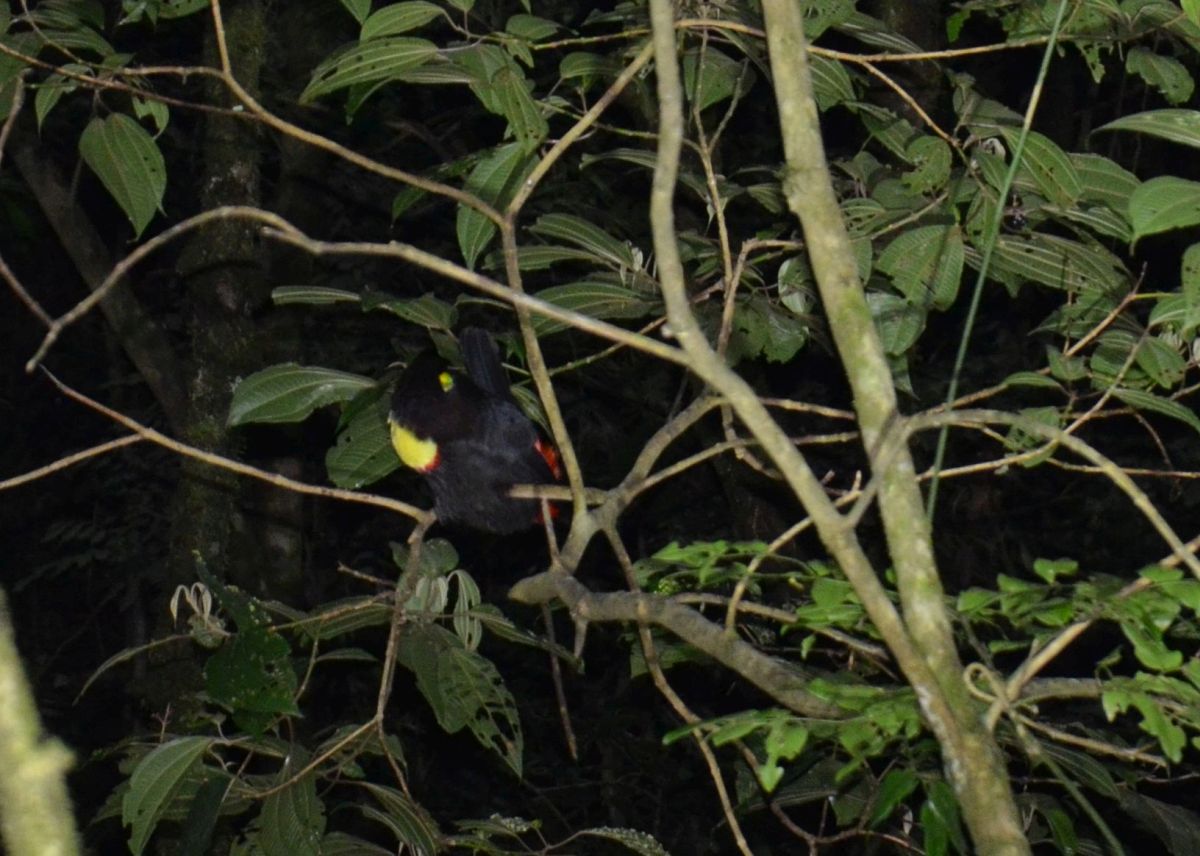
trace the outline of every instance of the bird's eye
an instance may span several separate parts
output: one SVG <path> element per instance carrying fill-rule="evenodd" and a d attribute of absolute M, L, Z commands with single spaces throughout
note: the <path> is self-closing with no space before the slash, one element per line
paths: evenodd
<path fill-rule="evenodd" d="M 448 372 L 441 372 L 438 376 L 439 383 L 444 392 L 450 392 L 454 387 L 454 377 Z"/>

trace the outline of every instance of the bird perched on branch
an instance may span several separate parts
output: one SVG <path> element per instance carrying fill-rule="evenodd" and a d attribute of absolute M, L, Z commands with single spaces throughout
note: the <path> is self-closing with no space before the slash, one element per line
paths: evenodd
<path fill-rule="evenodd" d="M 424 475 L 434 495 L 436 513 L 440 521 L 503 535 L 525 529 L 542 521 L 538 500 L 513 498 L 508 494 L 514 484 L 549 484 L 561 478 L 557 454 L 514 400 L 493 338 L 484 330 L 469 327 L 459 335 L 466 373 L 452 370 L 433 352 L 422 353 L 407 368 L 397 383 L 388 419 L 392 445 L 403 463 Z"/>

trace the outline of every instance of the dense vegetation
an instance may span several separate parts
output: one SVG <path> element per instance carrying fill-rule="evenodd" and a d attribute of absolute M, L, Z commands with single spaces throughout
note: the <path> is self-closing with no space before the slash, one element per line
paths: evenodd
<path fill-rule="evenodd" d="M 73 766 L 14 694 L 0 700 L 0 808 L 12 854 L 78 828 L 89 852 L 240 853 L 1079 853 L 1200 852 L 1196 781 L 1200 723 L 1197 363 L 1200 359 L 1199 5 L 1194 0 L 740 1 L 736 2 L 460 0 L 123 0 L 33 0 L 0 17 L 0 272 L 6 283 L 1 482 L 0 673 L 17 674 L 12 628 L 44 730 L 74 750 Z M 427 486 L 395 457 L 385 416 L 400 371 L 425 349 L 460 362 L 456 331 L 486 327 L 501 343 L 517 400 L 562 454 L 564 483 L 532 491 L 558 510 L 552 525 L 497 537 L 437 523 Z M 73 805 L 53 784 L 65 772 Z"/>

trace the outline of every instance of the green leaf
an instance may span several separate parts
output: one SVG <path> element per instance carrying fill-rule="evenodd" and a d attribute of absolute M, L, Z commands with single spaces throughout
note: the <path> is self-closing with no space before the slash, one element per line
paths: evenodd
<path fill-rule="evenodd" d="M 1129 202 L 1129 212 L 1135 241 L 1144 236 L 1174 229 L 1187 228 L 1200 224 L 1200 183 L 1171 176 L 1161 176 L 1147 181 L 1134 191 Z"/>
<path fill-rule="evenodd" d="M 264 856 L 323 856 L 322 841 L 326 826 L 324 807 L 318 796 L 316 774 L 311 772 L 296 780 L 294 776 L 297 759 L 293 753 L 279 774 L 280 783 L 287 782 L 287 786 L 274 792 L 265 799 L 260 813 L 258 843 Z"/>
<path fill-rule="evenodd" d="M 565 241 L 585 249 L 618 269 L 633 269 L 637 267 L 632 251 L 626 243 L 618 240 L 596 225 L 582 218 L 565 214 L 548 214 L 543 216 L 529 229 L 535 234 L 548 239 Z"/>
<path fill-rule="evenodd" d="M 438 845 L 442 836 L 437 824 L 424 808 L 395 789 L 365 782 L 363 786 L 377 801 L 383 810 L 384 819 L 395 834 L 403 852 L 410 852 L 415 856 L 435 856 L 444 849 Z"/>
<path fill-rule="evenodd" d="M 563 308 L 598 319 L 630 319 L 643 317 L 656 310 L 657 306 L 646 299 L 644 295 L 623 286 L 599 280 L 583 280 L 542 290 L 533 295 L 539 299 Z M 534 330 L 540 337 L 569 328 L 569 324 L 535 313 L 533 321 Z"/>
<path fill-rule="evenodd" d="M 63 95 L 68 94 L 76 90 L 80 84 L 76 79 L 64 77 L 60 74 L 51 74 L 46 80 L 37 87 L 34 101 L 37 124 L 40 131 L 46 117 Z M 62 67 L 64 71 L 90 76 L 92 72 L 88 66 L 72 63 L 68 63 Z"/>
<path fill-rule="evenodd" d="M 361 301 L 361 296 L 354 292 L 323 286 L 281 286 L 273 289 L 271 295 L 273 303 L 278 306 L 295 304 L 312 305 L 329 305 L 352 302 L 356 303 Z"/>
<path fill-rule="evenodd" d="M 697 48 L 685 52 L 683 58 L 683 72 L 686 97 L 695 108 L 701 111 L 732 96 L 737 87 L 742 68 L 741 64 L 710 45 L 704 49 Z"/>
<path fill-rule="evenodd" d="M 333 484 L 343 489 L 356 489 L 380 480 L 400 467 L 401 463 L 393 448 L 386 420 L 388 405 L 387 395 L 380 395 L 371 405 L 358 409 L 339 431 L 335 445 L 327 452 L 325 462 L 328 477 Z"/>
<path fill-rule="evenodd" d="M 457 322 L 458 313 L 456 307 L 429 293 L 418 298 L 408 299 L 394 298 L 377 293 L 369 293 L 362 298 L 363 311 L 370 311 L 378 309 L 392 313 L 409 322 L 430 330 L 449 332 Z"/>
<path fill-rule="evenodd" d="M 1193 79 L 1185 66 L 1178 60 L 1173 57 L 1157 53 L 1147 48 L 1136 45 L 1128 49 L 1126 56 L 1126 71 L 1139 76 L 1151 87 L 1158 90 L 1167 102 L 1176 105 L 1183 104 L 1191 99 L 1195 86 Z"/>
<path fill-rule="evenodd" d="M 916 342 L 924 328 L 926 315 L 925 310 L 898 296 L 879 292 L 871 292 L 866 296 L 886 353 L 895 355 L 904 353 Z"/>
<path fill-rule="evenodd" d="M 505 29 L 508 33 L 531 42 L 537 42 L 553 36 L 560 28 L 558 24 L 550 20 L 527 14 L 515 14 L 508 19 Z"/>
<path fill-rule="evenodd" d="M 512 143 L 498 147 L 474 168 L 466 182 L 466 190 L 494 207 L 502 207 L 533 166 L 532 158 L 520 143 Z M 474 269 L 476 261 L 496 234 L 497 228 L 494 222 L 477 211 L 464 205 L 460 205 L 457 212 L 456 231 L 460 249 L 469 268 Z"/>
<path fill-rule="evenodd" d="M 608 827 L 594 827 L 579 831 L 578 835 L 596 837 L 616 842 L 639 856 L 671 856 L 663 845 L 650 835 L 639 830 Z"/>
<path fill-rule="evenodd" d="M 936 308 L 944 310 L 954 303 L 961 281 L 965 255 L 961 229 L 957 226 L 921 226 L 900 234 L 880 254 L 875 267 L 890 276 L 895 287 L 907 298 L 908 302 L 919 306 L 930 303 Z"/>
<path fill-rule="evenodd" d="M 457 636 L 437 625 L 411 626 L 403 635 L 397 661 L 415 674 L 418 688 L 429 703 L 441 727 L 452 734 L 468 726 L 482 746 L 496 752 L 519 778 L 522 770 L 523 737 L 515 701 L 492 663 L 475 652 L 466 650 Z"/>
<path fill-rule="evenodd" d="M 842 62 L 825 56 L 809 55 L 813 94 L 819 109 L 823 112 L 835 106 L 855 100 L 855 93 L 851 78 Z"/>
<path fill-rule="evenodd" d="M 124 114 L 114 113 L 103 119 L 97 118 L 91 120 L 81 136 L 79 146 L 83 159 L 98 177 L 133 225 L 136 236 L 140 236 L 161 206 L 166 186 L 166 166 L 162 155 L 152 136 L 133 119 Z"/>
<path fill-rule="evenodd" d="M 1157 413 L 1181 421 L 1200 432 L 1200 418 L 1188 407 L 1176 401 L 1162 397 L 1146 391 L 1119 387 L 1113 389 L 1113 395 L 1126 404 L 1140 411 Z"/>
<path fill-rule="evenodd" d="M 131 827 L 129 847 L 134 856 L 140 856 L 157 824 L 201 757 L 214 741 L 207 737 L 194 736 L 175 739 L 156 748 L 142 759 L 133 770 L 129 780 L 129 790 L 122 799 L 122 824 Z"/>
<path fill-rule="evenodd" d="M 1165 847 L 1162 852 L 1170 854 L 1183 854 L 1200 853 L 1200 815 L 1188 808 L 1152 798 L 1125 787 L 1120 792 L 1119 803 L 1121 810 L 1136 820 L 1145 831 L 1154 836 Z M 1143 852 L 1147 852 L 1148 843 L 1138 847 Z"/>
<path fill-rule="evenodd" d="M 876 827 L 890 816 L 899 804 L 911 794 L 920 783 L 920 779 L 914 771 L 907 769 L 893 769 L 883 776 L 876 793 L 867 825 L 872 828 Z"/>
<path fill-rule="evenodd" d="M 950 786 L 943 780 L 938 779 L 924 785 L 931 813 L 937 817 L 950 842 L 959 853 L 968 853 L 969 849 L 961 824 L 957 800 Z"/>
<path fill-rule="evenodd" d="M 1123 215 L 1127 212 L 1129 199 L 1141 182 L 1135 175 L 1109 159 L 1099 155 L 1087 153 L 1073 153 L 1069 156 L 1079 178 L 1082 191 L 1082 200 L 1100 203 Z"/>
<path fill-rule="evenodd" d="M 1021 281 L 1026 280 L 1069 291 L 1109 293 L 1123 287 L 1127 277 L 1120 260 L 1097 245 L 1087 245 L 1054 235 L 1038 234 L 1028 239 L 1012 237 L 997 237 L 993 258 L 993 270 L 995 276 L 1010 275 Z M 967 261 L 977 267 L 977 257 L 968 254 Z"/>
<path fill-rule="evenodd" d="M 384 37 L 349 46 L 322 62 L 313 72 L 311 80 L 300 96 L 300 103 L 307 104 L 322 96 L 356 85 L 385 82 L 405 72 L 423 65 L 437 56 L 437 46 L 428 40 L 406 37 Z"/>
<path fill-rule="evenodd" d="M 419 28 L 445 13 L 439 6 L 425 0 L 408 0 L 408 2 L 397 3 L 378 10 L 362 21 L 360 40 L 364 42 L 373 39 L 396 35 Z"/>
<path fill-rule="evenodd" d="M 490 83 L 498 103 L 500 112 L 509 121 L 509 129 L 525 154 L 531 154 L 547 136 L 549 131 L 548 123 L 530 93 L 530 84 L 515 64 L 509 64 L 498 70 L 491 79 Z"/>
<path fill-rule="evenodd" d="M 370 9 L 371 4 L 371 0 L 339 0 L 360 25 L 366 17 Z"/>
<path fill-rule="evenodd" d="M 1067 576 L 1074 575 L 1078 570 L 1078 562 L 1072 559 L 1066 559 L 1052 560 L 1039 558 L 1034 561 L 1032 571 L 1048 583 L 1054 584 L 1060 576 Z"/>
<path fill-rule="evenodd" d="M 302 421 L 318 408 L 331 404 L 346 402 L 363 391 L 374 386 L 376 382 L 366 377 L 319 367 L 305 367 L 291 362 L 266 368 L 240 381 L 234 391 L 227 424 L 233 426 L 254 422 L 281 423 Z"/>
<path fill-rule="evenodd" d="M 1156 337 L 1149 337 L 1142 340 L 1136 353 L 1135 364 L 1144 371 L 1156 385 L 1168 389 L 1174 388 L 1183 379 L 1186 369 L 1186 361 L 1177 348 Z"/>
<path fill-rule="evenodd" d="M 1022 371 L 1011 374 L 1001 382 L 1008 386 L 1025 386 L 1058 390 L 1062 389 L 1061 385 L 1053 378 L 1031 371 Z"/>
<path fill-rule="evenodd" d="M 1186 248 L 1182 256 L 1180 277 L 1182 293 L 1192 308 L 1200 306 L 1200 243 L 1195 243 Z"/>
<path fill-rule="evenodd" d="M 1048 138 L 1036 131 L 1028 131 L 1023 153 L 1022 164 L 1038 187 L 1047 198 L 1064 207 L 1071 207 L 1083 193 L 1082 183 L 1069 156 Z M 1002 128 L 1001 132 L 1010 148 L 1015 148 L 1021 130 L 1013 128 Z"/>
<path fill-rule="evenodd" d="M 290 659 L 291 648 L 286 639 L 267 626 L 242 628 L 210 658 L 205 668 L 205 690 L 214 700 L 232 710 L 236 723 L 252 733 L 261 734 L 276 715 L 296 716 L 301 714 L 294 700 L 298 680 Z"/>
<path fill-rule="evenodd" d="M 1200 149 L 1200 111 L 1175 108 L 1142 112 L 1125 116 L 1096 129 L 1093 133 L 1118 130 L 1137 132 Z"/>
<path fill-rule="evenodd" d="M 952 160 L 950 147 L 941 139 L 930 135 L 923 135 L 911 141 L 906 148 L 906 158 L 914 167 L 903 174 L 901 180 L 906 187 L 915 193 L 926 194 L 932 193 L 943 187 L 949 179 Z"/>
<path fill-rule="evenodd" d="M 615 76 L 621 71 L 620 65 L 609 56 L 586 52 L 573 52 L 565 55 L 559 65 L 559 77 L 564 81 L 579 79 L 581 88 L 587 89 L 596 81 Z"/>

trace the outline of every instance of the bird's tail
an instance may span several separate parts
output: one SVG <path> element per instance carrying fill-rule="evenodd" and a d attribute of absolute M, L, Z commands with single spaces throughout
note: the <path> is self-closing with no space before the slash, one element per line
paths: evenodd
<path fill-rule="evenodd" d="M 497 347 L 492 337 L 487 331 L 472 327 L 464 329 L 460 334 L 459 341 L 467 373 L 476 384 L 488 393 L 511 400 L 511 394 L 509 382 L 500 359 Z"/>

